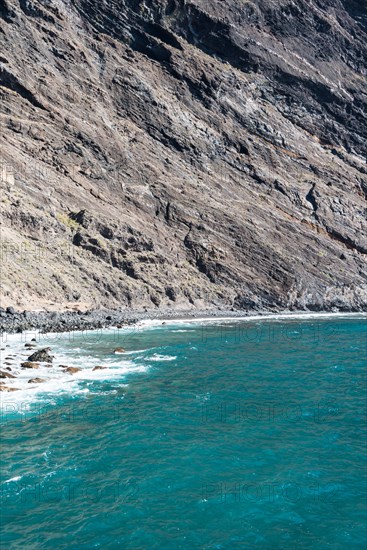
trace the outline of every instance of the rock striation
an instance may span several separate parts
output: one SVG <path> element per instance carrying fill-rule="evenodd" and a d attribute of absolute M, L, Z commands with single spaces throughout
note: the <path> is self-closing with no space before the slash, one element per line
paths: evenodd
<path fill-rule="evenodd" d="M 64 0 L 0 0 L 1 190 L 1 306 L 9 308 L 0 314 L 7 322 L 20 309 L 110 308 L 163 309 L 233 308 L 237 310 L 367 310 L 367 228 L 366 105 L 367 14 L 362 2 L 351 0 L 210 0 Z M 16 326 L 30 324 L 25 317 Z"/>

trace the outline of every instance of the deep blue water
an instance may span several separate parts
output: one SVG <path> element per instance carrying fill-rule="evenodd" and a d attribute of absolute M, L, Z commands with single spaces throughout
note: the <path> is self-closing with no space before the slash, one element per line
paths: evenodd
<path fill-rule="evenodd" d="M 367 319 L 269 320 L 206 325 L 194 324 L 161 325 L 119 335 L 118 344 L 130 351 L 129 362 L 147 368 L 112 378 L 79 381 L 84 393 L 66 390 L 38 397 L 38 402 L 7 408 L 2 418 L 1 486 L 2 490 L 1 542 L 4 548 L 41 549 L 229 549 L 366 549 L 366 403 Z M 94 356 L 96 365 L 108 361 L 117 342 L 109 333 L 96 337 L 75 335 L 52 346 L 81 365 Z"/>

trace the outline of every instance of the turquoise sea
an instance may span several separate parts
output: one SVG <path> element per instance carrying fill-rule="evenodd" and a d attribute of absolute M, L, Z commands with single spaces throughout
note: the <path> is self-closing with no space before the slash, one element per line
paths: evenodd
<path fill-rule="evenodd" d="M 359 317 L 324 317 L 315 315 L 308 318 L 283 318 L 221 321 L 148 323 L 135 328 L 43 336 L 40 344 L 50 345 L 60 363 L 83 367 L 80 373 L 60 377 L 35 392 L 27 389 L 2 396 L 1 451 L 1 541 L 3 549 L 116 549 L 133 550 L 168 549 L 354 550 L 366 548 L 366 406 L 367 318 Z M 113 355 L 115 347 L 125 347 L 127 354 Z M 9 349 L 25 344 L 10 338 Z M 91 371 L 94 365 L 108 366 L 105 370 Z"/>

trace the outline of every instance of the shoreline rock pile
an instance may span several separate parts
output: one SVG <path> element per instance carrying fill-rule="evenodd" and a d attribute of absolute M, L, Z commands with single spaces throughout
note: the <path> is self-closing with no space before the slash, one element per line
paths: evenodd
<path fill-rule="evenodd" d="M 49 346 L 35 351 L 27 360 L 19 363 L 19 371 L 16 365 L 12 364 L 14 371 L 10 372 L 7 370 L 12 370 L 10 367 L 0 368 L 0 392 L 8 392 L 19 391 L 22 389 L 7 385 L 11 381 L 16 381 L 19 375 L 22 371 L 39 369 L 43 367 L 53 368 L 53 360 L 56 358 L 50 353 L 52 350 Z M 56 370 L 73 375 L 83 371 L 84 368 L 59 364 Z M 38 384 L 52 380 L 52 374 L 54 371 L 50 371 L 50 378 L 35 377 L 28 380 L 28 384 Z M 98 365 L 90 369 L 84 369 L 94 371 L 107 370 L 108 366 Z M 15 364 L 19 358 L 15 355 L 12 355 Z M 122 348 L 118 348 L 120 355 L 126 351 Z M 25 344 L 26 349 L 29 349 L 29 343 Z M 111 353 L 116 353 L 116 351 L 112 351 Z"/>

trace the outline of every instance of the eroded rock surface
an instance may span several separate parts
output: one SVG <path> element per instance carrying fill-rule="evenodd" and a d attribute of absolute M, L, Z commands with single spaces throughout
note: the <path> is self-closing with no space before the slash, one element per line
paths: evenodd
<path fill-rule="evenodd" d="M 2 371 L 0 371 L 0 378 L 16 378 L 16 377 L 8 372 Z"/>
<path fill-rule="evenodd" d="M 38 369 L 40 365 L 38 363 L 29 361 L 28 361 L 21 363 L 21 365 L 22 368 L 33 369 Z"/>
<path fill-rule="evenodd" d="M 75 303 L 88 307 L 178 308 L 232 307 L 238 309 L 318 309 L 367 310 L 366 255 L 367 251 L 366 88 L 367 21 L 364 3 L 344 0 L 255 0 L 187 0 L 111 0 L 107 3 L 94 0 L 1 0 L 0 65 L 1 141 L 2 306 L 62 308 Z M 0 315 L 13 316 L 14 308 Z"/>
<path fill-rule="evenodd" d="M 53 357 L 49 352 L 51 351 L 50 348 L 45 348 L 34 352 L 30 357 L 29 355 L 27 364 L 29 365 L 29 361 L 32 364 L 36 364 L 33 362 L 41 362 L 52 363 L 53 359 Z M 31 368 L 37 368 L 35 367 L 28 367 Z M 24 365 L 26 364 L 25 362 Z"/>

